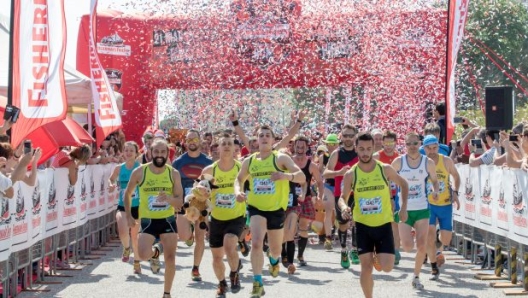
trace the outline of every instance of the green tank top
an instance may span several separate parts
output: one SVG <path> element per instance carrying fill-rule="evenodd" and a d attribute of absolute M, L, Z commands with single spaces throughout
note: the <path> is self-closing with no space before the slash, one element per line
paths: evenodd
<path fill-rule="evenodd" d="M 241 162 L 235 160 L 235 164 L 231 170 L 224 172 L 218 166 L 218 162 L 213 163 L 213 176 L 215 180 L 215 183 L 218 189 L 213 189 L 211 197 L 213 207 L 210 215 L 215 219 L 224 221 L 233 219 L 244 216 L 246 208 L 245 203 L 236 201 L 236 198 L 234 194 L 234 182 L 236 179 L 241 166 Z"/>
<path fill-rule="evenodd" d="M 142 165 L 143 175 L 143 181 L 138 185 L 139 201 L 139 214 L 140 218 L 159 219 L 167 218 L 174 215 L 174 209 L 171 205 L 164 202 L 159 202 L 157 198 L 160 191 L 164 191 L 169 196 L 173 195 L 172 167 L 167 165 L 164 172 L 157 174 L 152 173 L 148 165 Z"/>
<path fill-rule="evenodd" d="M 354 172 L 354 181 L 353 185 L 355 204 L 353 214 L 354 220 L 365 225 L 372 227 L 380 226 L 393 221 L 393 215 L 391 207 L 391 193 L 389 184 L 383 172 L 383 167 L 381 162 L 377 161 L 373 171 L 367 173 L 362 171 L 357 164 L 352 168 Z"/>
<path fill-rule="evenodd" d="M 289 198 L 289 182 L 285 180 L 273 181 L 270 179 L 272 172 L 286 172 L 278 168 L 276 161 L 278 153 L 274 151 L 266 159 L 262 160 L 257 159 L 256 157 L 258 153 L 253 154 L 250 158 L 249 165 L 249 176 L 250 188 L 251 190 L 248 195 L 248 205 L 249 205 L 262 211 L 275 211 L 281 209 L 286 210 Z"/>

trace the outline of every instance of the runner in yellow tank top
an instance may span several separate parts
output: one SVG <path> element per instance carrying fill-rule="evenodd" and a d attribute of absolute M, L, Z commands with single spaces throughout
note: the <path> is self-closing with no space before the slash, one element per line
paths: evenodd
<path fill-rule="evenodd" d="M 437 262 L 437 242 L 439 248 L 450 244 L 452 238 L 453 202 L 459 210 L 458 190 L 460 185 L 460 178 L 457 170 L 452 160 L 448 157 L 439 154 L 439 146 L 438 139 L 432 135 L 427 135 L 424 139 L 424 149 L 428 157 L 436 163 L 436 172 L 439 183 L 439 187 L 438 200 L 436 201 L 429 194 L 429 207 L 430 213 L 428 237 L 427 252 L 432 268 L 432 273 L 431 280 L 438 280 L 440 273 L 439 267 L 444 263 Z M 440 231 L 439 240 L 437 237 L 437 224 L 439 225 Z M 428 182 L 429 193 L 431 193 L 432 185 Z M 452 188 L 450 182 L 450 175 L 453 179 L 453 183 Z"/>
<path fill-rule="evenodd" d="M 372 269 L 376 263 L 376 269 L 389 272 L 393 269 L 395 251 L 391 223 L 393 219 L 390 198 L 390 188 L 387 180 L 392 181 L 402 188 L 402 205 L 400 209 L 400 218 L 405 221 L 407 217 L 408 184 L 391 166 L 378 162 L 372 158 L 374 151 L 374 141 L 372 135 L 368 132 L 359 132 L 356 141 L 356 148 L 359 158 L 358 164 L 346 172 L 343 178 L 343 188 L 338 203 L 344 219 L 351 219 L 351 210 L 344 199 L 349 197 L 353 188 L 354 191 L 355 205 L 353 215 L 356 227 L 358 252 L 361 266 L 361 272 L 360 281 L 365 298 L 372 298 L 374 282 L 372 276 Z"/>
<path fill-rule="evenodd" d="M 131 197 L 138 186 L 139 190 L 139 215 L 141 223 L 138 238 L 138 252 L 134 251 L 135 259 L 144 260 L 150 260 L 152 272 L 157 274 L 160 269 L 159 256 L 162 250 L 162 244 L 165 249 L 164 258 L 165 263 L 164 290 L 163 298 L 171 298 L 170 292 L 175 274 L 175 257 L 177 245 L 177 233 L 174 209 L 181 209 L 183 202 L 183 191 L 179 172 L 166 164 L 169 154 L 168 143 L 162 139 L 156 139 L 149 150 L 151 151 L 152 161 L 133 171 L 126 189 L 124 203 L 129 225 L 132 228 L 137 224 L 131 213 Z M 160 238 L 160 243 L 153 245 L 156 238 Z"/>
<path fill-rule="evenodd" d="M 213 268 L 216 276 L 219 282 L 217 289 L 217 297 L 224 297 L 228 291 L 228 286 L 225 277 L 225 265 L 223 261 L 224 255 L 226 255 L 230 270 L 231 292 L 236 293 L 240 290 L 239 267 L 239 256 L 237 250 L 237 246 L 238 240 L 244 228 L 246 220 L 245 218 L 246 206 L 245 202 L 241 202 L 235 199 L 234 184 L 242 164 L 233 157 L 234 149 L 234 139 L 228 134 L 224 134 L 217 141 L 220 157 L 218 161 L 203 169 L 202 175 L 213 175 L 215 184 L 218 188 L 213 190 L 211 198 L 213 207 L 212 207 L 209 235 L 209 242 L 213 258 Z"/>
<path fill-rule="evenodd" d="M 262 270 L 264 259 L 262 247 L 264 236 L 267 232 L 270 251 L 270 273 L 273 277 L 277 277 L 279 272 L 279 260 L 282 247 L 284 218 L 288 200 L 288 181 L 299 183 L 305 182 L 305 175 L 295 164 L 291 158 L 287 155 L 272 151 L 274 136 L 272 129 L 268 126 L 261 126 L 257 131 L 259 148 L 259 152 L 244 160 L 243 164 L 234 186 L 237 200 L 241 202 L 248 200 L 248 210 L 250 218 L 250 229 L 252 237 L 251 263 L 254 276 L 253 289 L 251 297 L 256 298 L 261 297 L 264 293 L 262 278 Z M 244 183 L 248 178 L 251 184 L 249 195 L 245 194 L 243 187 Z"/>

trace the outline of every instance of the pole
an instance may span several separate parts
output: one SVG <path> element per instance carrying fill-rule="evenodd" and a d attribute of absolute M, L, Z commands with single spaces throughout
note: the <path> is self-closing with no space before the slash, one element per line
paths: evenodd
<path fill-rule="evenodd" d="M 14 31 L 15 9 L 15 0 L 11 0 L 10 18 L 9 37 L 9 42 L 8 71 L 7 94 L 7 105 L 11 105 L 13 101 L 12 99 L 13 93 L 13 79 L 14 75 L 13 70 L 14 43 Z M 12 128 L 5 132 L 9 138 L 11 139 Z"/>

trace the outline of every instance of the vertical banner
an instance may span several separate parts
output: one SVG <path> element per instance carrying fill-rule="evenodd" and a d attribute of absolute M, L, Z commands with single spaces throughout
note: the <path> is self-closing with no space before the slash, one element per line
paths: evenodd
<path fill-rule="evenodd" d="M 111 175 L 116 165 L 114 164 L 107 164 L 103 167 L 105 168 L 105 173 L 104 177 L 105 181 L 105 192 L 107 195 L 107 212 L 105 213 L 109 213 L 115 210 L 116 210 L 118 202 L 119 189 L 117 186 L 113 192 L 109 192 L 108 187 L 109 178 Z"/>
<path fill-rule="evenodd" d="M 32 204 L 30 196 L 24 196 L 24 192 L 21 185 L 23 183 L 16 183 L 13 187 L 16 193 L 10 203 L 12 208 L 9 208 L 14 211 L 13 226 L 13 235 L 12 233 L 13 240 L 11 249 L 12 252 L 16 252 L 25 249 L 29 248 L 32 244 L 32 240 L 30 236 L 31 230 L 31 208 Z"/>
<path fill-rule="evenodd" d="M 86 166 L 86 183 L 88 183 L 88 203 L 87 216 L 87 220 L 95 219 L 97 217 L 98 205 L 98 197 L 96 187 L 96 183 L 100 183 L 99 182 L 98 178 L 95 172 L 96 166 Z"/>
<path fill-rule="evenodd" d="M 480 206 L 478 214 L 479 214 L 479 223 L 481 228 L 487 227 L 488 231 L 492 224 L 492 206 L 491 204 L 493 199 L 497 199 L 492 197 L 491 179 L 496 168 L 494 166 L 490 166 L 482 165 L 480 168 L 480 173 L 481 177 L 480 182 L 480 195 L 479 200 Z"/>
<path fill-rule="evenodd" d="M 528 187 L 527 174 L 521 170 L 517 169 L 516 170 L 512 170 L 514 177 L 510 182 L 513 181 L 511 192 L 509 195 L 512 199 L 511 209 L 511 213 L 513 218 L 513 230 L 515 235 L 519 235 L 526 239 L 528 236 L 528 215 L 527 192 L 526 188 Z"/>
<path fill-rule="evenodd" d="M 96 142 L 98 147 L 102 144 L 103 140 L 112 132 L 122 127 L 121 116 L 116 101 L 115 95 L 112 89 L 105 71 L 100 62 L 96 49 L 95 40 L 96 34 L 95 29 L 97 0 L 91 0 L 90 20 L 89 53 L 89 58 L 91 85 L 94 101 L 96 132 Z"/>
<path fill-rule="evenodd" d="M 89 195 L 88 191 L 89 187 L 89 177 L 87 168 L 86 164 L 79 167 L 78 178 L 78 182 L 76 186 L 76 194 L 78 205 L 78 225 L 84 225 L 87 221 L 88 201 Z"/>
<path fill-rule="evenodd" d="M 46 176 L 48 182 L 47 189 L 45 196 L 45 202 L 47 206 L 45 214 L 45 238 L 52 236 L 57 233 L 61 231 L 59 224 L 59 218 L 58 214 L 59 208 L 57 199 L 54 175 L 56 171 L 52 169 L 48 169 Z"/>
<path fill-rule="evenodd" d="M 44 232 L 44 214 L 45 208 L 43 208 L 43 194 L 45 193 L 46 177 L 44 173 L 38 173 L 36 182 L 35 186 L 31 187 L 23 183 L 21 184 L 22 186 L 24 196 L 30 196 L 31 200 L 31 232 L 31 240 L 33 244 L 41 240 Z"/>
<path fill-rule="evenodd" d="M 98 213 L 97 218 L 106 212 L 107 197 L 106 188 L 105 173 L 104 166 L 103 166 L 95 168 L 94 176 L 98 176 L 98 183 L 96 183 L 96 196 L 98 201 L 98 205 L 97 209 L 99 214 Z"/>
<path fill-rule="evenodd" d="M 494 179 L 491 179 L 491 195 L 493 199 L 492 206 L 494 213 L 492 216 L 494 219 L 494 223 L 496 227 L 495 231 L 499 235 L 503 236 L 507 236 L 510 229 L 510 222 L 507 209 L 507 204 L 505 194 L 504 185 L 505 181 L 512 181 L 510 180 L 506 180 L 506 172 L 510 172 L 509 170 L 505 170 L 502 168 L 495 168 L 493 175 Z M 496 177 L 503 177 L 500 179 L 496 179 Z"/>
<path fill-rule="evenodd" d="M 55 179 L 56 197 L 58 204 L 59 216 L 62 230 L 67 230 L 72 228 L 76 226 L 77 218 L 77 210 L 76 206 L 74 193 L 75 187 L 69 184 L 68 168 L 59 168 L 55 170 L 55 174 L 54 179 Z"/>
<path fill-rule="evenodd" d="M 457 57 L 464 34 L 464 29 L 467 17 L 469 0 L 450 0 L 449 14 L 448 25 L 449 23 L 448 34 L 447 62 L 446 95 L 446 113 L 447 131 L 446 142 L 449 142 L 454 131 L 454 126 L 453 119 L 455 116 L 456 108 L 455 85 L 455 70 L 457 61 Z"/>
<path fill-rule="evenodd" d="M 36 129 L 45 124 L 64 119 L 67 111 L 67 102 L 64 79 L 64 60 L 66 48 L 66 25 L 63 0 L 14 0 L 14 17 L 13 72 L 13 93 L 12 104 L 20 108 L 19 119 L 12 129 L 11 142 L 15 149 L 24 138 Z"/>
<path fill-rule="evenodd" d="M 0 194 L 0 263 L 8 259 L 11 252 L 12 238 L 12 216 L 10 208 L 10 199 L 7 198 Z"/>
<path fill-rule="evenodd" d="M 464 177 L 464 181 L 462 181 L 462 184 L 464 192 L 464 196 L 461 202 L 464 206 L 464 214 L 465 220 L 473 225 L 476 218 L 475 202 L 475 198 L 478 197 L 478 187 L 474 187 L 474 184 L 478 186 L 478 182 L 479 176 L 478 168 L 463 167 L 462 170 L 461 177 Z M 476 178 L 477 184 L 474 183 Z"/>

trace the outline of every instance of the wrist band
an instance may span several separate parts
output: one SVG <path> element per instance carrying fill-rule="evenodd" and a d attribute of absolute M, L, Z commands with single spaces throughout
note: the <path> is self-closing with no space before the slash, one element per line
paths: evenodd
<path fill-rule="evenodd" d="M 298 119 L 295 121 L 302 124 L 304 122 L 302 120 Z"/>
<path fill-rule="evenodd" d="M 238 126 L 239 125 L 239 121 L 237 120 L 233 121 L 232 122 L 233 126 Z"/>

